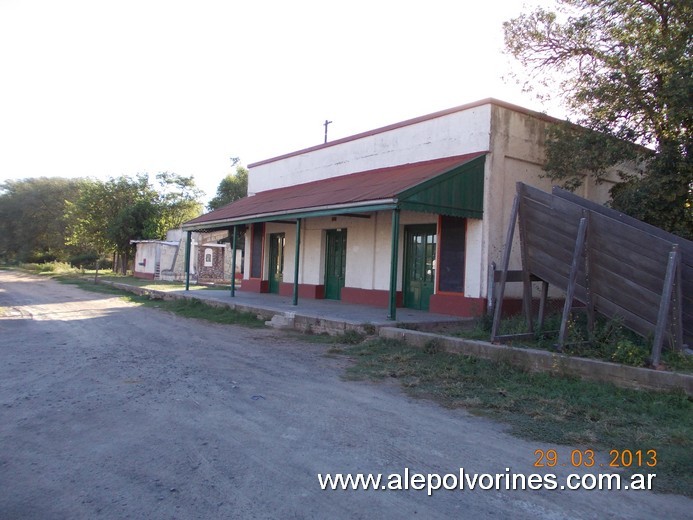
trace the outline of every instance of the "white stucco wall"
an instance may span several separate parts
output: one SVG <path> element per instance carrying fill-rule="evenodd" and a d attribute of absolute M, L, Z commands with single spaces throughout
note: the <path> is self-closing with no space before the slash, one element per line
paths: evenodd
<path fill-rule="evenodd" d="M 134 270 L 139 273 L 154 274 L 156 261 L 157 250 L 160 246 L 156 243 L 152 242 L 141 242 L 137 244 L 136 250 Z M 145 263 L 145 266 L 140 264 Z"/>
<path fill-rule="evenodd" d="M 178 249 L 178 245 L 172 245 L 162 244 L 161 250 L 160 263 L 160 270 L 172 270 L 174 266 L 174 262 Z"/>
<path fill-rule="evenodd" d="M 481 278 L 485 272 L 483 264 L 484 253 L 483 230 L 483 221 L 480 219 L 467 219 L 465 243 L 465 262 L 464 285 L 464 293 L 466 297 L 477 298 L 482 296 L 482 289 Z"/>
<path fill-rule="evenodd" d="M 331 229 L 347 229 L 347 242 L 345 286 L 365 289 L 388 290 L 390 277 L 391 233 L 391 212 L 378 212 L 371 215 L 369 219 L 343 216 L 306 219 L 302 222 L 299 267 L 299 284 L 324 285 L 325 267 L 325 232 Z M 267 223 L 265 233 L 265 251 L 269 251 L 269 234 L 285 232 L 285 243 L 283 281 L 291 284 L 294 279 L 295 241 L 295 224 Z M 404 226 L 415 224 L 437 224 L 437 215 L 403 211 L 400 216 L 400 234 L 398 260 L 398 291 L 402 288 L 401 278 L 404 247 Z M 267 279 L 269 259 L 266 253 L 263 268 L 263 279 Z"/>
<path fill-rule="evenodd" d="M 262 191 L 368 170 L 487 150 L 490 145 L 490 114 L 492 105 L 486 104 L 432 119 L 332 145 L 282 159 L 249 166 L 248 194 L 252 195 Z"/>

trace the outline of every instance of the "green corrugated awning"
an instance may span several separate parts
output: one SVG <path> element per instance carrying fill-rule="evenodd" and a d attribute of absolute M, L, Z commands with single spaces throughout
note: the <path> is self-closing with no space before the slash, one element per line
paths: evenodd
<path fill-rule="evenodd" d="M 483 216 L 484 171 L 485 156 L 481 156 L 438 176 L 432 178 L 414 187 L 400 193 L 397 197 L 399 207 L 404 210 L 425 212 L 459 217 L 476 218 L 480 220 Z"/>

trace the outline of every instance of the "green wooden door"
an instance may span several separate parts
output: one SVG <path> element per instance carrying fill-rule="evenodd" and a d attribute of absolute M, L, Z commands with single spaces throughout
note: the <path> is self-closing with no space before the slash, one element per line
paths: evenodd
<path fill-rule="evenodd" d="M 275 233 L 269 235 L 269 293 L 279 293 L 280 284 L 283 280 L 284 257 L 285 235 L 284 233 Z"/>
<path fill-rule="evenodd" d="M 436 249 L 437 238 L 435 225 L 418 225 L 405 227 L 404 283 L 403 287 L 405 307 L 423 310 L 428 310 L 430 297 L 434 293 Z"/>
<path fill-rule="evenodd" d="M 347 234 L 345 229 L 337 229 L 326 231 L 326 257 L 325 280 L 325 298 L 337 300 L 341 299 L 341 290 L 345 285 L 346 257 L 346 240 Z"/>

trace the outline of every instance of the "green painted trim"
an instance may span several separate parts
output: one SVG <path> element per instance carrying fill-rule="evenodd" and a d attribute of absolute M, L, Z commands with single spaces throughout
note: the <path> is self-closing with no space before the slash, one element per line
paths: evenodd
<path fill-rule="evenodd" d="M 300 247 L 301 231 L 301 220 L 299 217 L 296 221 L 295 251 L 294 274 L 293 299 L 292 303 L 295 307 L 298 303 L 298 292 L 299 286 L 298 282 L 299 266 Z"/>
<path fill-rule="evenodd" d="M 396 320 L 396 298 L 397 276 L 399 232 L 399 224 L 400 210 L 396 207 L 392 212 L 391 254 L 390 273 L 389 302 L 389 307 L 388 320 Z"/>
<path fill-rule="evenodd" d="M 232 261 L 231 284 L 231 297 L 235 297 L 235 275 L 236 265 L 237 243 L 237 227 L 235 224 L 233 227 L 232 252 Z"/>
<path fill-rule="evenodd" d="M 399 208 L 408 210 L 468 218 L 483 218 L 484 174 L 485 156 L 481 156 L 423 182 L 398 194 Z"/>
<path fill-rule="evenodd" d="M 187 291 L 189 290 L 190 268 L 190 255 L 192 235 L 192 231 L 187 231 L 186 243 L 185 250 L 185 271 L 186 275 L 185 282 L 185 290 Z"/>
<path fill-rule="evenodd" d="M 404 201 L 400 204 L 401 209 L 410 211 L 430 213 L 463 218 L 468 218 L 483 219 L 483 211 L 469 210 L 431 205 L 429 204 Z"/>
<path fill-rule="evenodd" d="M 328 216 L 338 215 L 346 213 L 364 213 L 387 210 L 391 210 L 396 207 L 396 203 L 384 203 L 365 206 L 347 206 L 340 208 L 321 210 L 288 212 L 276 215 L 234 219 L 210 224 L 201 224 L 198 226 L 184 226 L 183 229 L 187 231 L 199 231 L 221 229 L 226 228 L 230 225 L 237 225 L 264 222 L 269 222 L 291 218 L 302 218 Z"/>

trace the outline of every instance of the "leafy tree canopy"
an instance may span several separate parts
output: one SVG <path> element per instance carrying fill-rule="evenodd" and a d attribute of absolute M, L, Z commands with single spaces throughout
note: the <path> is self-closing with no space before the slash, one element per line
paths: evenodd
<path fill-rule="evenodd" d="M 42 177 L 18 180 L 9 180 L 0 184 L 0 259 L 7 261 L 36 262 L 68 259 L 71 254 L 78 252 L 65 244 L 67 221 L 65 217 L 66 201 L 75 200 L 85 180 Z"/>
<path fill-rule="evenodd" d="M 612 191 L 612 205 L 637 217 L 686 237 L 693 238 L 693 207 L 692 203 L 693 169 L 691 165 L 691 130 L 693 122 L 693 2 L 677 0 L 557 0 L 555 9 L 540 8 L 504 23 L 506 49 L 523 67 L 526 88 L 547 97 L 549 89 L 558 92 L 578 124 L 592 131 L 584 132 L 569 124 L 553 126 L 548 135 L 547 175 L 569 188 L 575 188 L 583 181 L 585 172 L 590 171 L 599 181 L 611 167 L 630 161 L 640 169 L 640 174 L 621 172 L 622 180 Z"/>
<path fill-rule="evenodd" d="M 67 205 L 67 218 L 69 223 L 67 240 L 69 244 L 92 248 L 100 254 L 117 253 L 125 258 L 124 269 L 132 250 L 131 239 L 163 239 L 167 231 L 200 214 L 201 205 L 197 200 L 201 193 L 196 187 L 192 178 L 165 172 L 157 175 L 159 190 L 150 184 L 148 175 L 143 174 L 133 177 L 123 176 L 106 181 L 90 180 L 84 184 L 77 199 Z"/>
<path fill-rule="evenodd" d="M 231 158 L 232 166 L 236 167 L 236 173 L 227 175 L 219 184 L 216 195 L 208 204 L 208 209 L 213 210 L 217 209 L 236 200 L 238 200 L 247 196 L 248 176 L 248 170 L 240 164 L 240 158 Z"/>

